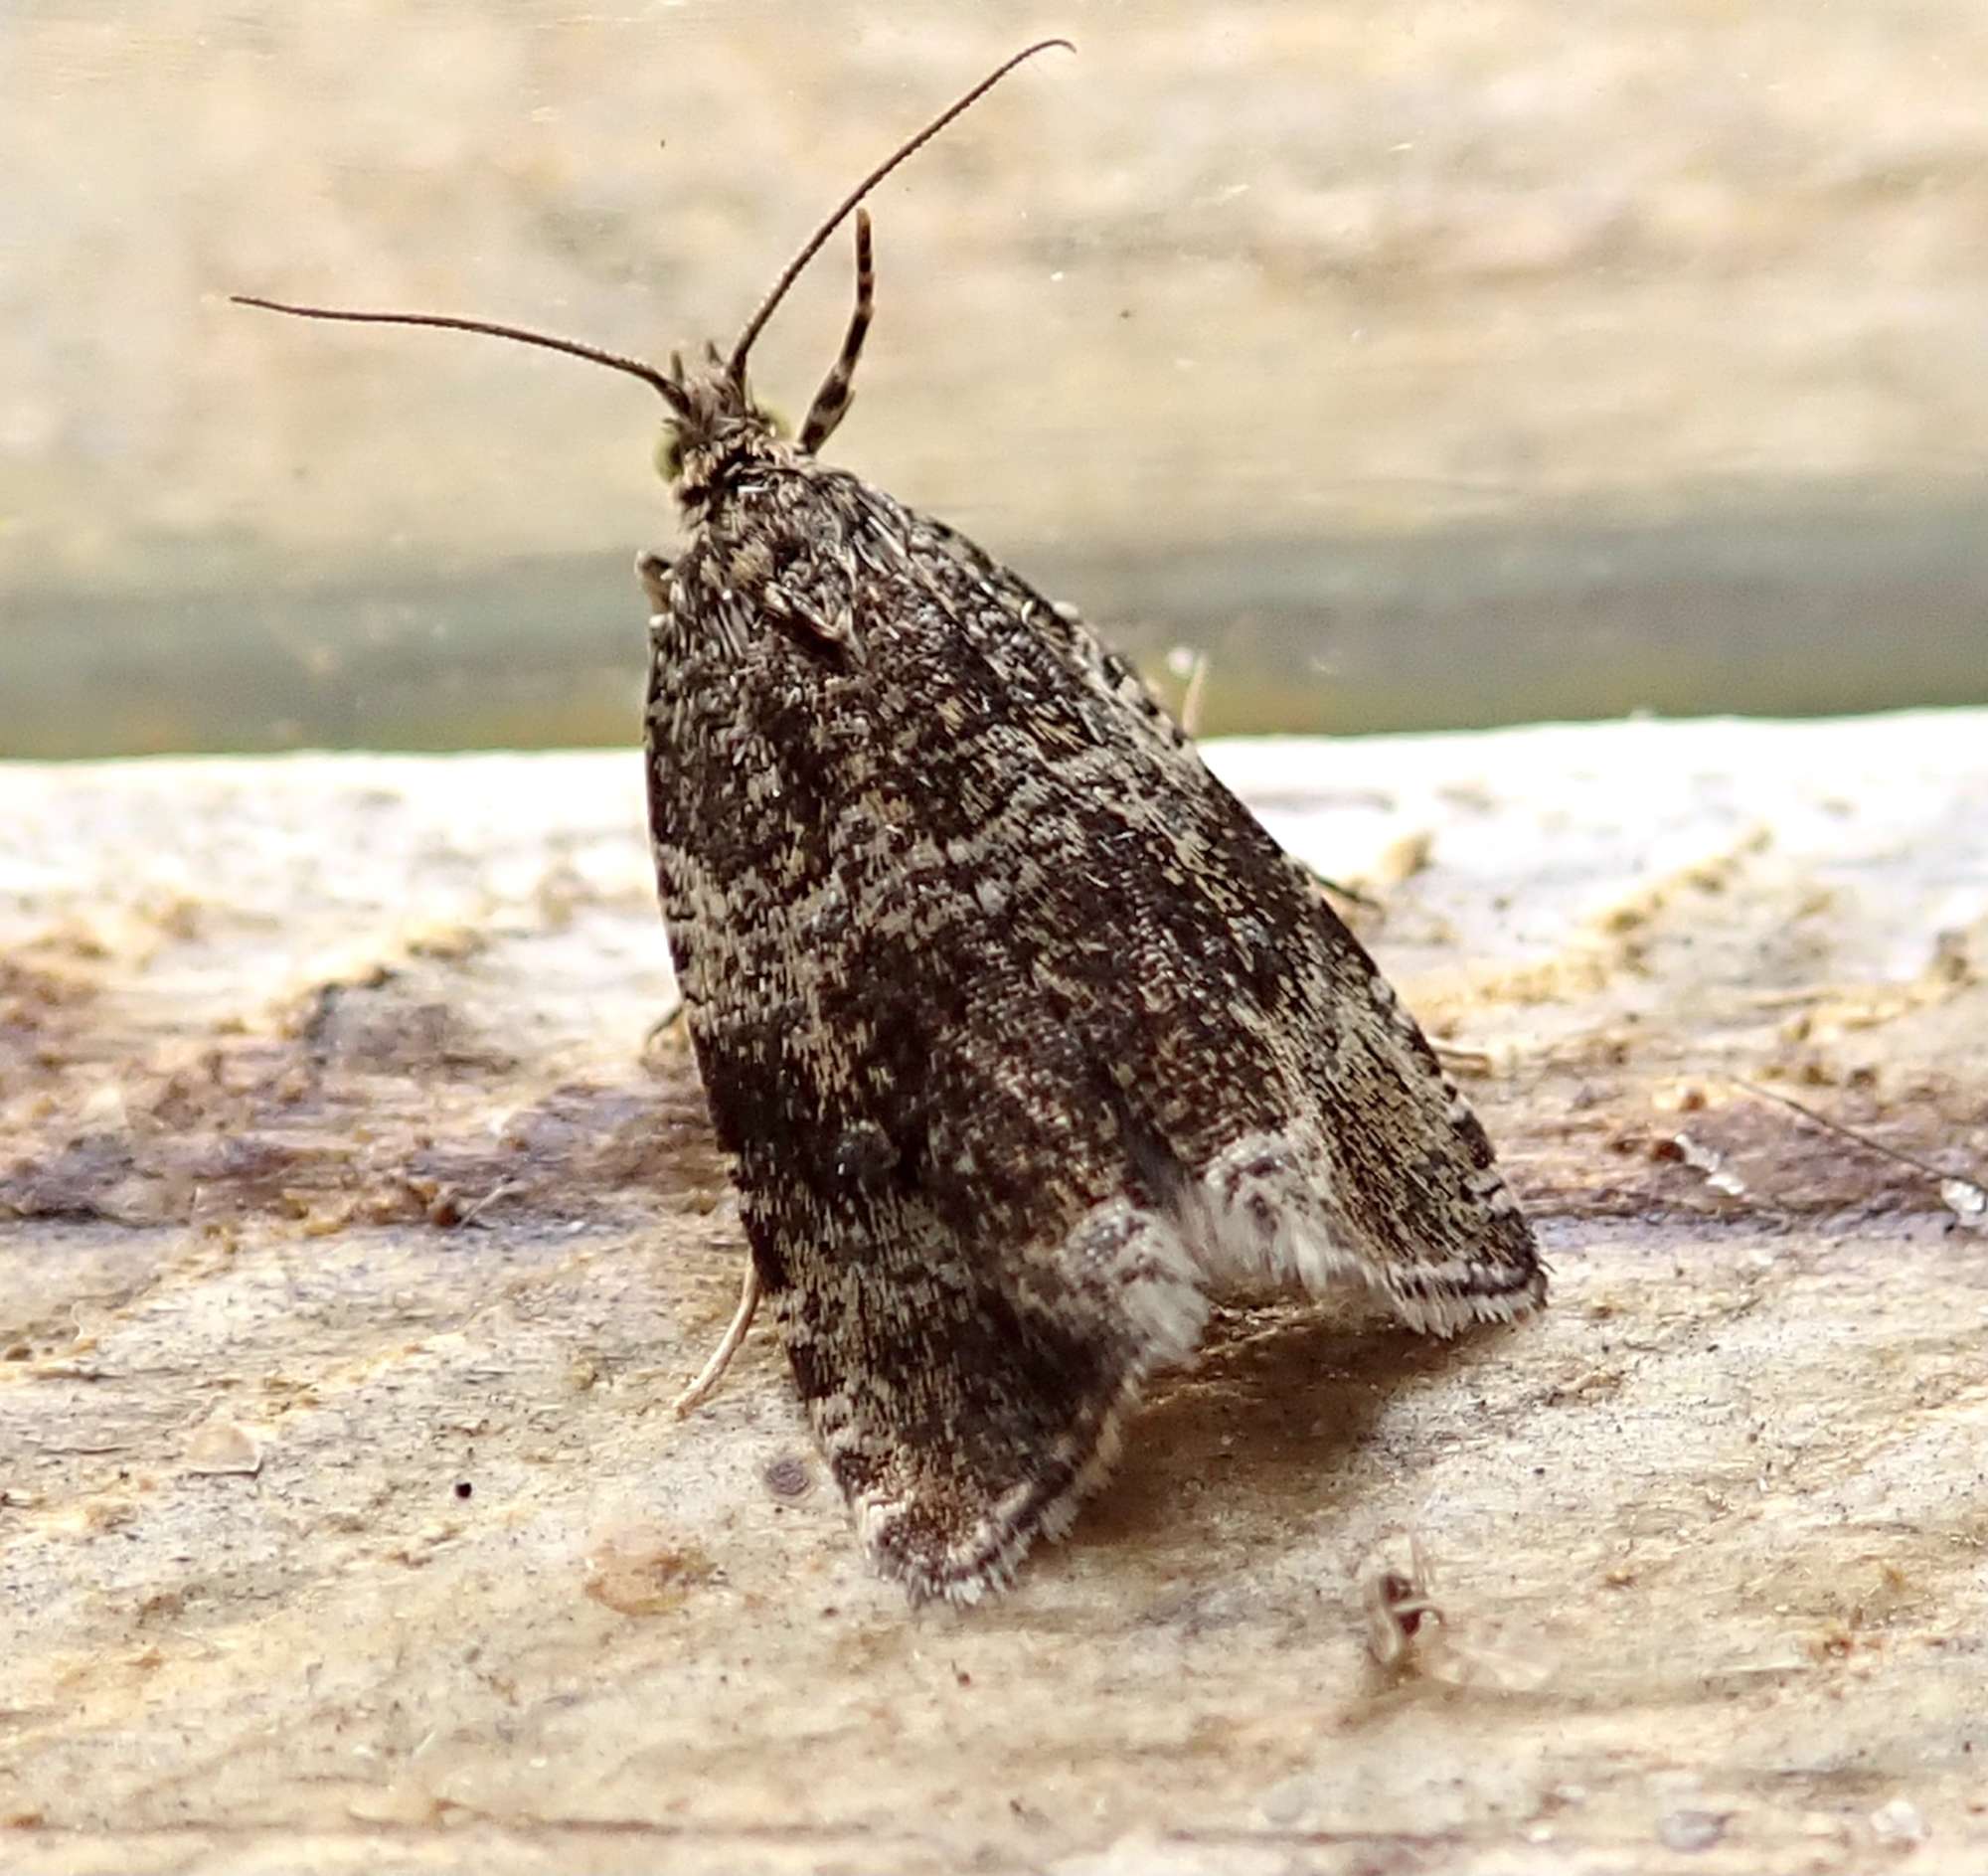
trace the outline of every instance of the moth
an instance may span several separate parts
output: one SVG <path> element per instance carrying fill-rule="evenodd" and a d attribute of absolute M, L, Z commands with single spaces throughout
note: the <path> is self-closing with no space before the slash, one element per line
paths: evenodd
<path fill-rule="evenodd" d="M 1193 1351 L 1215 1295 L 1364 1285 L 1412 1327 L 1442 1335 L 1543 1303 L 1546 1273 L 1484 1131 L 1388 981 L 1293 860 L 1209 769 L 1136 673 L 1075 617 L 955 530 L 821 458 L 849 403 L 875 300 L 870 192 L 1047 40 L 1004 63 L 863 178 L 785 267 L 730 351 L 688 371 L 490 321 L 244 300 L 295 316 L 464 329 L 562 352 L 641 379 L 665 405 L 660 460 L 689 539 L 679 559 L 638 561 L 652 612 L 644 732 L 650 823 L 663 915 L 712 1122 L 733 1167 L 751 1259 L 726 1355 L 763 1293 L 821 1448 L 875 1565 L 912 1597 L 969 1603 L 1006 1584 L 1035 1538 L 1062 1534 L 1109 1468 L 1147 1377 Z M 750 348 L 803 267 L 855 216 L 856 306 L 838 357 L 790 440 L 752 395 Z"/>

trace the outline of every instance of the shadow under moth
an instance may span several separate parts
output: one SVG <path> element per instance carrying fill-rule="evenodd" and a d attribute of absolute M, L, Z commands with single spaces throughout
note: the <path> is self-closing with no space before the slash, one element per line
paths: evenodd
<path fill-rule="evenodd" d="M 718 1137 L 732 1164 L 752 1261 L 728 1352 L 763 1292 L 821 1447 L 875 1564 L 916 1599 L 971 1602 L 1007 1582 L 1033 1540 L 1062 1533 L 1109 1467 L 1145 1378 L 1194 1349 L 1214 1295 L 1364 1284 L 1412 1327 L 1443 1335 L 1543 1303 L 1544 1269 L 1480 1124 L 1385 978 L 1293 860 L 1216 777 L 1130 666 L 971 540 L 820 457 L 845 411 L 874 300 L 868 193 L 1046 40 L 1009 60 L 864 177 L 785 268 L 731 350 L 687 371 L 485 320 L 243 301 L 285 313 L 480 332 L 577 356 L 643 380 L 665 405 L 661 461 L 689 537 L 680 558 L 639 561 L 652 611 L 644 737 L 653 855 L 690 1036 Z M 855 215 L 857 303 L 840 355 L 791 440 L 753 400 L 746 369 L 753 342 L 803 266 Z"/>

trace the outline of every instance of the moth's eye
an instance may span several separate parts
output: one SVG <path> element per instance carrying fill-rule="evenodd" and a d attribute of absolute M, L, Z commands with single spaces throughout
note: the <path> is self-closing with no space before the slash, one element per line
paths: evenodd
<path fill-rule="evenodd" d="M 666 427 L 659 438 L 655 453 L 655 464 L 660 475 L 667 481 L 675 482 L 682 473 L 684 452 L 681 434 L 673 427 Z"/>

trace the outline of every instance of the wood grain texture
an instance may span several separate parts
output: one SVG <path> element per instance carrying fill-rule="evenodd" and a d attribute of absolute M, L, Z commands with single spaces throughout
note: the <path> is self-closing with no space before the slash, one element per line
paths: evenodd
<path fill-rule="evenodd" d="M 1228 746 L 1213 761 L 1300 854 L 1383 900 L 1361 934 L 1434 1035 L 1485 1060 L 1466 1082 L 1556 1266 L 1556 1306 L 1535 1323 L 1444 1347 L 1296 1306 L 1229 1314 L 1132 1423 L 1119 1482 L 999 1606 L 911 1616 L 853 1551 L 769 1336 L 754 1335 L 715 1403 L 683 1424 L 666 1410 L 731 1311 L 741 1241 L 686 1061 L 642 1035 L 667 995 L 633 756 L 321 760 L 0 768 L 0 1861 L 10 1870 L 536 1869 L 1654 1870 L 1974 1870 L 1984 1852 L 1987 1248 L 1919 1173 L 1858 1151 L 1724 1079 L 1771 1085 L 1956 1173 L 1987 1163 L 1988 724 L 1978 713 L 1821 725 L 1650 724 L 1369 743 Z M 1373 1660 L 1366 1593 L 1416 1537 L 1437 1607 L 1392 1672 Z"/>

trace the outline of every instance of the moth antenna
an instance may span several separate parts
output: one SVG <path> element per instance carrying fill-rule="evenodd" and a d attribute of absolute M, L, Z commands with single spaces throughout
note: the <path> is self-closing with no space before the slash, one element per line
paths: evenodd
<path fill-rule="evenodd" d="M 862 179 L 822 223 L 786 266 L 744 329 L 731 354 L 728 373 L 735 384 L 743 384 L 746 361 L 753 343 L 803 269 L 851 212 L 884 179 L 977 101 L 1015 68 L 1044 51 L 1055 47 L 1076 52 L 1074 43 L 1061 37 L 1039 41 L 1014 55 L 947 107 Z"/>
<path fill-rule="evenodd" d="M 574 356 L 632 376 L 649 385 L 679 417 L 688 413 L 688 401 L 681 387 L 644 361 L 587 344 L 501 323 L 439 314 L 368 311 L 300 305 L 252 295 L 229 295 L 233 303 L 308 319 L 436 328 L 482 334 Z"/>
<path fill-rule="evenodd" d="M 853 401 L 852 378 L 872 320 L 874 301 L 874 277 L 871 219 L 866 209 L 857 209 L 855 231 L 857 271 L 856 303 L 839 356 L 814 397 L 798 438 L 798 447 L 803 453 L 816 454 L 842 421 Z"/>

